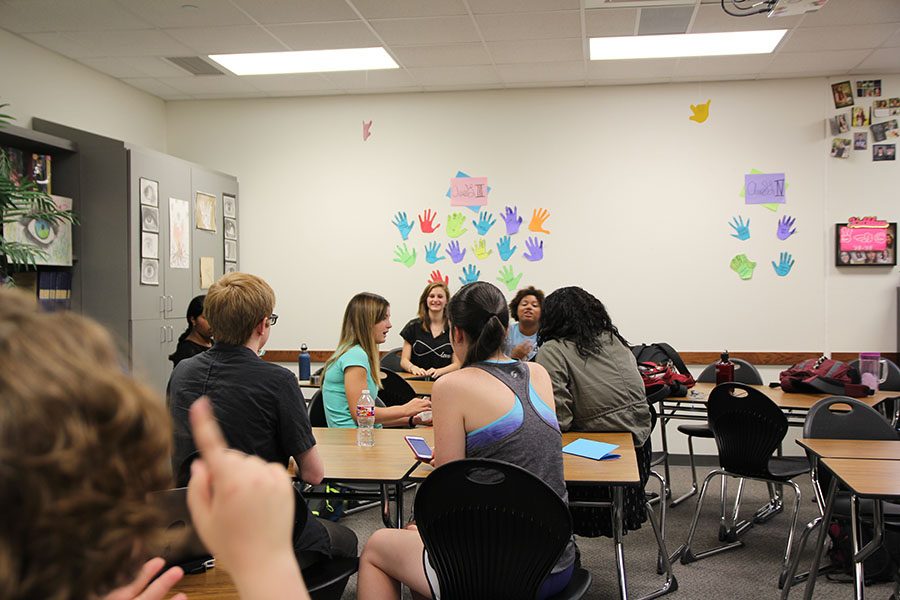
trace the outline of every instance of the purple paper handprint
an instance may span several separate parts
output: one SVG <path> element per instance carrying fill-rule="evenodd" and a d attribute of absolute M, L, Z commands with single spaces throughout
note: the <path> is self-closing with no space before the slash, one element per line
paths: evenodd
<path fill-rule="evenodd" d="M 518 232 L 523 221 L 523 218 L 517 215 L 517 207 L 507 207 L 501 217 L 505 223 L 507 235 L 512 235 Z"/>
<path fill-rule="evenodd" d="M 523 254 L 523 257 L 528 260 L 533 262 L 542 260 L 543 256 L 543 242 L 536 237 L 531 237 L 526 240 L 526 253 Z"/>
<path fill-rule="evenodd" d="M 446 253 L 451 259 L 454 264 L 457 264 L 463 260 L 465 256 L 466 252 L 466 248 L 460 248 L 459 242 L 455 240 L 448 242 L 448 248 Z"/>
<path fill-rule="evenodd" d="M 793 228 L 796 219 L 786 215 L 778 222 L 777 233 L 778 240 L 785 240 L 787 239 L 796 232 L 796 228 Z"/>

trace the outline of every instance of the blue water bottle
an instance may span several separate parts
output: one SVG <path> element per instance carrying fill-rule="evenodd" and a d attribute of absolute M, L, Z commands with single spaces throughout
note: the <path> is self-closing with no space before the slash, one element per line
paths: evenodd
<path fill-rule="evenodd" d="M 311 359 L 306 344 L 302 344 L 298 358 L 298 368 L 299 374 L 298 378 L 301 380 L 309 380 L 311 375 Z"/>

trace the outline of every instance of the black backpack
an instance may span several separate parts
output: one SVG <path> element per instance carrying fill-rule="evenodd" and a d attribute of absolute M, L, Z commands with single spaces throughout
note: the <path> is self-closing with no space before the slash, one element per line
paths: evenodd
<path fill-rule="evenodd" d="M 661 343 L 642 344 L 631 346 L 631 350 L 638 364 L 647 363 L 654 363 L 661 365 L 671 364 L 679 374 L 689 376 L 693 380 L 692 376 L 680 355 L 669 344 L 660 342 Z M 683 397 L 687 395 L 687 386 L 683 385 L 676 385 L 674 386 L 670 384 L 670 397 Z"/>
<path fill-rule="evenodd" d="M 891 528 L 886 528 L 881 546 L 863 562 L 866 585 L 900 579 L 900 533 Z M 831 571 L 828 575 L 829 580 L 843 582 L 853 582 L 854 565 L 853 561 L 851 525 L 847 519 L 837 519 L 829 525 L 828 534 L 831 539 L 831 549 L 827 552 L 831 562 Z M 873 537 L 872 525 L 864 522 L 861 527 L 862 543 L 864 547 Z"/>

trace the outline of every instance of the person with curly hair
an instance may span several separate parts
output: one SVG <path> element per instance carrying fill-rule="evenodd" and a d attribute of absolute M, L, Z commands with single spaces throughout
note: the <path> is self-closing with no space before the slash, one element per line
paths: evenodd
<path fill-rule="evenodd" d="M 562 431 L 627 431 L 632 433 L 637 452 L 642 484 L 649 478 L 651 414 L 636 361 L 626 341 L 613 323 L 603 303 L 588 292 L 578 287 L 565 287 L 555 291 L 545 298 L 538 337 L 540 346 L 536 361 L 548 371 L 552 382 L 558 420 Z M 585 536 L 612 535 L 608 509 L 572 508 L 575 533 Z M 637 529 L 646 519 L 644 491 L 643 485 L 627 489 L 625 497 L 626 528 Z M 572 499 L 604 499 L 610 492 L 605 486 L 569 488 Z"/>
<path fill-rule="evenodd" d="M 509 305 L 510 317 L 517 322 L 509 326 L 503 350 L 514 359 L 530 361 L 534 359 L 538 350 L 537 333 L 540 325 L 542 306 L 544 299 L 544 292 L 532 286 L 518 290 Z"/>

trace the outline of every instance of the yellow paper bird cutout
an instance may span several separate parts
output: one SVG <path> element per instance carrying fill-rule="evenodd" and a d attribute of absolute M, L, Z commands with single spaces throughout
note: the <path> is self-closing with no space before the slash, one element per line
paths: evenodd
<path fill-rule="evenodd" d="M 695 105 L 690 105 L 691 110 L 694 114 L 688 118 L 698 123 L 702 123 L 706 121 L 708 117 L 709 111 L 709 106 L 712 101 L 708 99 L 705 104 Z"/>

